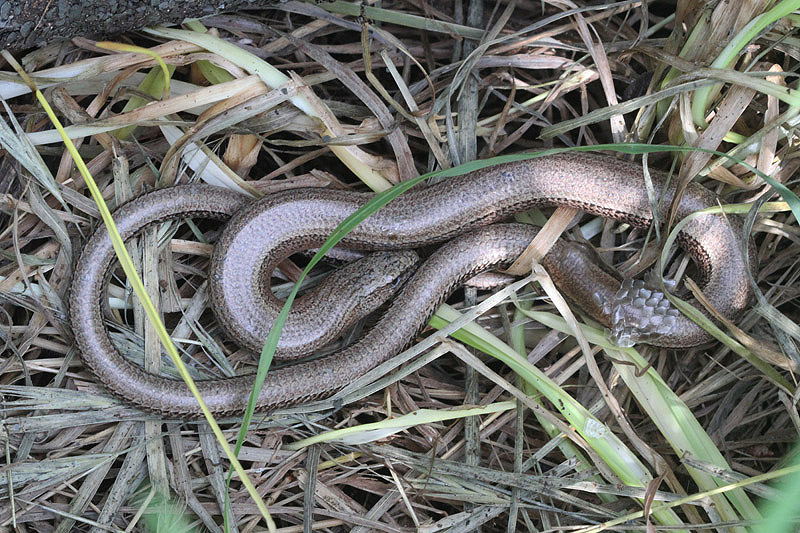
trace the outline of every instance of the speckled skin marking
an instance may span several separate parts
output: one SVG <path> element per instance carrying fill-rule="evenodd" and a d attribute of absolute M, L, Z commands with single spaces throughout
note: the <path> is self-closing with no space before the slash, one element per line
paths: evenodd
<path fill-rule="evenodd" d="M 479 272 L 511 264 L 536 233 L 528 226 L 499 224 L 481 227 L 533 206 L 567 205 L 644 228 L 652 222 L 640 166 L 600 155 L 582 153 L 556 155 L 488 168 L 407 193 L 365 220 L 341 244 L 354 249 L 401 249 L 448 241 L 415 272 L 380 321 L 357 344 L 325 358 L 270 372 L 258 401 L 258 409 L 267 410 L 327 397 L 403 349 L 422 328 L 437 306 L 461 283 Z M 155 221 L 194 215 L 226 219 L 235 213 L 214 249 L 210 277 L 215 314 L 234 339 L 238 330 L 252 328 L 252 311 L 264 298 L 261 275 L 291 253 L 320 245 L 335 227 L 370 198 L 367 194 L 315 189 L 289 191 L 249 203 L 237 195 L 199 184 L 152 192 L 120 208 L 114 216 L 125 239 Z M 200 417 L 197 404 L 183 382 L 150 374 L 125 360 L 111 344 L 98 303 L 114 255 L 106 231 L 100 230 L 89 240 L 78 263 L 71 295 L 71 318 L 77 345 L 87 365 L 114 394 L 147 410 L 174 417 Z M 688 222 L 679 241 L 698 264 L 708 299 L 724 316 L 735 319 L 748 304 L 751 293 L 741 252 L 742 228 L 737 218 L 706 214 Z M 612 319 L 602 303 L 614 300 L 620 282 L 593 263 L 579 247 L 559 242 L 542 262 L 564 294 L 603 324 L 612 328 Z M 252 375 L 197 382 L 203 396 L 213 413 L 224 416 L 243 411 L 252 385 Z M 686 347 L 708 341 L 708 335 L 685 317 L 679 316 L 647 343 L 670 347 Z M 690 185 L 681 200 L 677 219 L 715 204 L 715 195 L 698 185 Z M 641 302 L 629 305 L 623 300 L 613 314 L 639 316 Z M 671 186 L 662 192 L 660 219 L 664 219 L 675 190 Z M 666 175 L 651 171 L 656 190 L 664 190 Z"/>

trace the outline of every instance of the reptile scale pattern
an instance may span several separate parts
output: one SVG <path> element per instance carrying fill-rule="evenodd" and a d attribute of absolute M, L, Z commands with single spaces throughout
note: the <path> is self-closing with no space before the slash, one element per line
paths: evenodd
<path fill-rule="evenodd" d="M 383 316 L 356 344 L 326 357 L 270 372 L 257 404 L 260 410 L 269 410 L 329 396 L 406 347 L 424 326 L 436 307 L 459 285 L 479 272 L 510 265 L 525 248 L 537 230 L 519 224 L 491 224 L 533 206 L 570 206 L 646 228 L 652 220 L 640 165 L 597 154 L 569 153 L 499 165 L 408 192 L 360 224 L 340 244 L 362 250 L 400 250 L 445 242 L 410 277 Z M 259 349 L 280 302 L 272 301 L 263 276 L 290 254 L 321 245 L 334 228 L 369 199 L 370 194 L 318 189 L 290 190 L 252 202 L 234 193 L 205 185 L 183 185 L 148 193 L 119 208 L 114 217 L 124 239 L 130 239 L 148 225 L 164 220 L 196 216 L 230 220 L 214 249 L 209 275 L 214 312 L 226 332 L 239 344 Z M 165 416 L 187 418 L 202 416 L 185 383 L 148 373 L 125 359 L 112 344 L 99 305 L 115 255 L 106 231 L 101 228 L 89 239 L 76 266 L 70 299 L 70 316 L 76 343 L 87 366 L 110 391 L 128 402 Z M 668 347 L 689 347 L 709 340 L 707 333 L 681 315 L 651 323 L 641 315 L 649 299 L 663 306 L 659 297 L 616 298 L 621 282 L 596 265 L 580 246 L 560 241 L 542 262 L 559 288 L 587 313 L 629 341 L 640 341 Z M 698 264 L 707 298 L 725 316 L 735 320 L 752 298 L 742 250 L 742 226 L 736 216 L 702 215 L 688 222 L 678 240 Z M 243 376 L 197 382 L 203 396 L 214 415 L 230 415 L 244 411 L 254 376 Z M 677 216 L 679 220 L 696 211 L 716 205 L 715 195 L 699 185 L 690 184 L 682 197 Z M 290 327 L 282 341 L 287 357 L 296 357 L 306 339 L 314 328 Z M 664 220 L 675 191 L 663 173 L 650 171 L 656 191 L 661 191 L 659 219 Z M 317 305 L 306 305 L 300 323 L 321 324 Z M 386 255 L 390 265 L 414 263 L 414 255 Z M 393 286 L 404 274 L 382 275 L 377 267 L 377 276 Z M 629 323 L 643 324 L 644 331 L 630 332 Z M 338 280 L 327 285 L 336 294 Z M 319 333 L 308 345 L 318 346 Z"/>

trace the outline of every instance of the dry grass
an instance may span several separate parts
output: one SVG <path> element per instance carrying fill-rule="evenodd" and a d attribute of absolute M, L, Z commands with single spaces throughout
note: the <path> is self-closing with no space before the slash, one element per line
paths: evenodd
<path fill-rule="evenodd" d="M 794 129 L 800 109 L 794 93 L 799 43 L 788 18 L 769 27 L 729 64 L 714 63 L 734 34 L 767 8 L 762 2 L 730 1 L 706 13 L 697 2 L 642 7 L 638 2 L 588 8 L 522 0 L 483 6 L 424 2 L 388 3 L 363 11 L 343 3 L 317 5 L 290 1 L 263 13 L 213 17 L 203 23 L 291 77 L 272 91 L 234 57 L 141 32 L 116 39 L 155 49 L 174 70 L 170 94 L 155 102 L 161 72 L 142 54 L 112 54 L 82 39 L 33 51 L 24 66 L 39 79 L 111 205 L 146 189 L 198 177 L 257 195 L 301 186 L 363 187 L 353 172 L 377 190 L 435 168 L 538 148 L 617 142 L 682 145 L 727 152 L 791 188 L 799 159 Z M 582 354 L 573 337 L 525 318 L 535 289 L 505 290 L 494 304 L 467 289 L 449 301 L 481 326 L 488 344 L 502 338 L 552 380 L 553 394 L 569 394 L 576 402 L 570 407 L 519 382 L 508 367 L 451 339 L 422 341 L 403 356 L 406 371 L 358 385 L 335 410 L 330 402 L 255 418 L 239 456 L 282 532 L 316 529 L 367 531 L 574 531 L 686 497 L 674 511 L 652 517 L 652 526 L 678 518 L 688 531 L 716 528 L 746 532 L 756 516 L 753 504 L 777 495 L 759 476 L 788 466 L 800 422 L 796 406 L 797 270 L 798 228 L 792 214 L 780 206 L 756 219 L 752 230 L 760 262 L 758 302 L 730 335 L 745 346 L 735 350 L 722 343 L 678 352 L 641 346 L 637 354 L 618 353 L 588 332 L 592 348 Z M 232 531 L 262 531 L 266 525 L 238 478 L 226 489 L 228 463 L 205 422 L 164 421 L 111 399 L 86 371 L 72 346 L 65 305 L 74 255 L 97 223 L 98 209 L 86 196 L 86 187 L 34 99 L 10 76 L 0 78 L 4 122 L 13 128 L 12 115 L 33 144 L 2 130 L 0 255 L 2 442 L 6 459 L 0 483 L 0 530 L 18 531 L 220 530 L 228 493 Z M 145 276 L 196 377 L 253 372 L 256 362 L 225 339 L 207 307 L 203 283 L 209 250 L 184 224 L 162 256 L 162 265 Z M 294 451 L 289 444 L 327 430 L 356 426 L 423 409 L 438 411 L 466 404 L 491 405 L 512 396 L 520 400 L 491 414 L 418 424 L 373 443 L 319 443 Z M 731 203 L 781 200 L 748 169 L 703 151 L 675 155 L 676 180 L 696 178 Z M 157 341 L 118 283 L 110 293 L 120 306 L 114 339 L 134 361 L 161 359 Z M 624 483 L 571 417 L 590 413 L 620 440 L 619 457 L 638 457 L 646 474 Z M 584 219 L 605 259 L 618 266 L 640 247 L 643 236 Z M 748 489 L 711 498 L 702 491 L 739 482 Z M 720 460 L 685 455 L 709 443 Z M 206 151 L 200 163 L 180 153 L 184 147 Z M 671 159 L 651 154 L 649 164 L 670 169 Z M 158 241 L 148 234 L 139 244 L 152 255 Z M 647 519 L 633 516 L 623 527 L 644 529 Z M 222 425 L 232 443 L 238 427 L 235 420 Z M 697 123 L 700 92 L 709 99 Z M 646 387 L 661 388 L 660 405 Z M 551 309 L 537 299 L 535 311 Z M 299 112 L 298 97 L 310 107 Z"/>

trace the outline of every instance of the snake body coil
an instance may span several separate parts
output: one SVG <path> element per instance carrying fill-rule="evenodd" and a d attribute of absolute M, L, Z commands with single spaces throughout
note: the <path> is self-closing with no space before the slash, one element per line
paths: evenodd
<path fill-rule="evenodd" d="M 325 358 L 269 372 L 257 408 L 266 410 L 326 397 L 403 349 L 425 325 L 434 310 L 458 285 L 479 272 L 511 264 L 535 235 L 535 228 L 514 224 L 487 225 L 534 206 L 569 206 L 645 228 L 652 220 L 640 166 L 603 156 L 583 153 L 556 155 L 496 166 L 406 193 L 361 223 L 341 243 L 348 248 L 371 250 L 406 249 L 446 241 L 408 281 L 380 321 L 358 343 Z M 252 203 L 235 194 L 203 185 L 187 185 L 152 192 L 121 207 L 114 216 L 123 239 L 129 239 L 147 225 L 163 220 L 196 216 L 230 220 L 214 250 L 209 277 L 215 314 L 224 328 L 239 343 L 259 350 L 271 323 L 265 308 L 275 306 L 265 280 L 279 262 L 292 253 L 321 245 L 335 227 L 370 198 L 368 194 L 316 189 L 287 191 Z M 185 383 L 150 374 L 123 358 L 111 342 L 99 306 L 114 255 L 109 237 L 102 228 L 89 239 L 76 267 L 70 302 L 71 320 L 77 346 L 88 367 L 108 389 L 127 401 L 166 416 L 193 417 L 201 414 Z M 659 295 L 646 290 L 617 302 L 618 281 L 588 260 L 579 247 L 560 242 L 542 262 L 558 286 L 569 298 L 627 342 L 641 341 L 668 347 L 692 346 L 708 340 L 707 334 L 692 322 L 659 303 Z M 697 263 L 709 301 L 726 317 L 735 318 L 746 306 L 751 296 L 745 262 L 741 254 L 742 223 L 716 215 L 703 215 L 690 220 L 678 239 Z M 252 384 L 252 375 L 198 382 L 199 389 L 213 413 L 223 415 L 244 411 Z M 676 213 L 679 220 L 696 211 L 715 205 L 715 196 L 701 186 L 689 184 Z M 654 188 L 661 193 L 659 218 L 663 221 L 675 191 L 662 173 L 652 172 Z M 301 327 L 283 348 L 291 358 L 302 351 L 289 345 L 307 341 Z M 405 251 L 378 259 L 396 266 L 414 261 Z M 309 306 L 312 322 L 320 312 Z M 388 286 L 397 278 L 396 274 L 386 275 Z M 330 340 L 308 340 L 313 347 Z"/>

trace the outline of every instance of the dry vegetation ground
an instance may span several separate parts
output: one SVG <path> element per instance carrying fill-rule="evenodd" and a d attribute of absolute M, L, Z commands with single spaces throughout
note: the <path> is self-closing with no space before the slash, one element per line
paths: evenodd
<path fill-rule="evenodd" d="M 76 143 L 111 206 L 157 185 L 197 179 L 261 194 L 300 186 L 363 187 L 347 166 L 375 188 L 471 160 L 549 147 L 631 142 L 699 147 L 728 153 L 792 188 L 797 161 L 797 18 L 788 17 L 739 39 L 743 27 L 773 6 L 763 1 L 618 3 L 595 7 L 558 1 L 450 2 L 388 1 L 360 13 L 353 5 L 285 2 L 265 12 L 211 17 L 203 25 L 291 78 L 253 77 L 254 59 L 152 33 L 135 33 L 114 39 L 154 49 L 174 71 L 169 95 L 161 97 L 161 70 L 145 54 L 110 52 L 82 39 L 33 51 L 24 59 Z M 725 342 L 679 351 L 640 347 L 637 352 L 616 351 L 587 329 L 592 348 L 581 352 L 573 336 L 557 331 L 557 312 L 529 285 L 476 309 L 489 293 L 458 292 L 448 303 L 526 357 L 536 367 L 510 367 L 454 340 L 413 347 L 404 360 L 425 362 L 406 374 L 390 373 L 378 387 L 358 387 L 339 408 L 297 409 L 254 418 L 239 457 L 279 531 L 472 531 L 583 531 L 607 523 L 634 530 L 671 524 L 678 530 L 748 531 L 759 518 L 756 505 L 777 495 L 761 476 L 789 466 L 800 421 L 796 407 L 798 225 L 785 205 L 774 204 L 751 227 L 760 263 L 758 302 Z M 221 530 L 227 493 L 231 531 L 263 531 L 268 525 L 237 476 L 225 487 L 229 465 L 207 423 L 160 419 L 113 400 L 85 369 L 73 348 L 65 304 L 74 256 L 98 221 L 98 209 L 41 107 L 1 59 L 4 132 L 0 130 L 0 291 L 3 353 L 0 374 L 4 466 L 0 467 L 0 531 Z M 184 224 L 162 257 L 168 264 L 144 279 L 160 287 L 163 317 L 198 377 L 253 372 L 256 362 L 225 339 L 200 293 L 209 251 Z M 703 183 L 727 201 L 755 206 L 782 199 L 747 167 L 706 152 L 649 155 L 648 164 Z M 331 430 L 381 421 L 420 409 L 434 410 L 440 417 L 368 443 L 321 442 L 295 451 L 289 444 Z M 159 360 L 158 339 L 145 327 L 141 312 L 127 309 L 124 286 L 116 279 L 115 339 L 133 360 Z M 643 245 L 645 235 L 618 224 L 600 225 L 585 216 L 581 221 L 610 262 L 619 266 Z M 449 418 L 445 409 L 466 405 L 488 406 L 481 416 Z M 286 101 L 295 94 L 308 99 L 314 119 Z M 552 326 L 529 320 L 523 311 L 532 304 Z M 508 402 L 516 385 L 536 400 Z M 233 443 L 239 424 L 231 419 L 221 426 Z M 680 502 L 642 519 L 641 508 Z M 215 352 L 229 354 L 229 366 L 214 359 Z M 711 496 L 704 492 L 718 486 L 728 491 Z"/>

